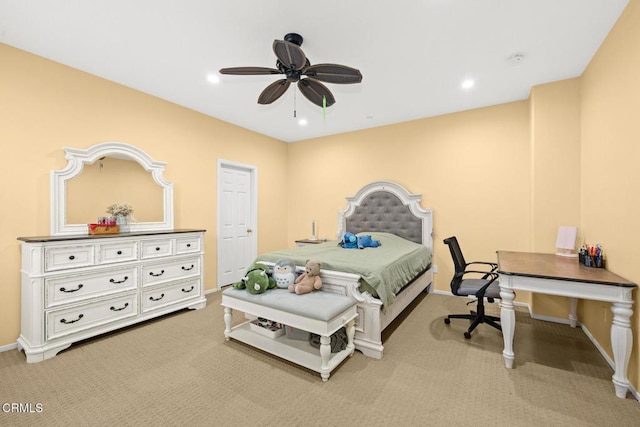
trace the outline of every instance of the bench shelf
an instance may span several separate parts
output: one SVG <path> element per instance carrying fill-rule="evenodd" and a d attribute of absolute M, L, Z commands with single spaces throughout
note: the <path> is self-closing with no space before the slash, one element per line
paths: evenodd
<path fill-rule="evenodd" d="M 234 339 L 319 373 L 324 381 L 328 380 L 331 372 L 343 361 L 354 353 L 355 320 L 357 316 L 356 301 L 344 296 L 320 292 L 299 296 L 284 290 L 272 290 L 268 291 L 282 298 L 265 299 L 261 296 L 251 295 L 243 290 L 228 289 L 223 293 L 221 304 L 224 308 L 225 329 L 224 333 L 227 340 Z M 232 310 L 238 310 L 250 315 L 262 317 L 319 335 L 321 343 L 320 349 L 312 347 L 308 341 L 289 339 L 286 335 L 275 338 L 268 337 L 251 330 L 249 321 L 232 327 Z M 328 305 L 334 304 L 335 310 L 329 310 L 320 318 L 311 318 L 293 309 L 300 304 L 290 304 L 293 296 L 297 303 L 321 299 L 323 304 Z M 331 353 L 330 336 L 342 327 L 346 327 L 348 342 L 346 349 L 336 353 Z"/>

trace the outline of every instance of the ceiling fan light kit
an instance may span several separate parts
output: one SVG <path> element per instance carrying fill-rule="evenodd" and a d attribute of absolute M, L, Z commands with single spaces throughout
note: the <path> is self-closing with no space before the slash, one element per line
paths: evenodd
<path fill-rule="evenodd" d="M 296 83 L 299 90 L 309 101 L 318 106 L 324 108 L 331 106 L 336 102 L 332 92 L 321 82 L 336 84 L 353 84 L 362 82 L 362 75 L 359 70 L 343 65 L 327 63 L 312 65 L 300 47 L 303 41 L 302 35 L 294 33 L 287 33 L 283 40 L 274 40 L 272 48 L 277 58 L 276 68 L 260 67 L 233 67 L 220 69 L 220 74 L 241 75 L 258 75 L 281 74 L 286 77 L 276 81 L 265 88 L 258 98 L 258 104 L 271 104 L 282 96 L 292 83 Z"/>

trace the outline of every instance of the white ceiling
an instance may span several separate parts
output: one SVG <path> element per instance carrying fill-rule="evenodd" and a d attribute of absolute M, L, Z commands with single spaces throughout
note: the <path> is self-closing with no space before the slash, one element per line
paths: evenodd
<path fill-rule="evenodd" d="M 288 0 L 84 0 L 0 0 L 0 38 L 1 42 L 121 84 L 282 141 L 290 142 L 526 99 L 533 85 L 580 76 L 629 0 L 328 0 L 324 1 Z M 236 66 L 276 67 L 272 41 L 294 31 L 304 37 L 302 48 L 312 63 L 339 63 L 361 70 L 363 83 L 354 85 L 327 84 L 338 102 L 325 111 L 306 100 L 292 85 L 284 96 L 269 106 L 256 104 L 262 89 L 282 76 L 222 76 L 216 70 Z M 475 79 L 475 85 L 466 91 L 460 87 L 464 79 Z M 207 81 L 209 73 L 221 78 L 217 85 Z M 508 59 L 517 53 L 525 57 L 519 64 Z M 300 118 L 308 119 L 305 127 L 298 123 Z"/>

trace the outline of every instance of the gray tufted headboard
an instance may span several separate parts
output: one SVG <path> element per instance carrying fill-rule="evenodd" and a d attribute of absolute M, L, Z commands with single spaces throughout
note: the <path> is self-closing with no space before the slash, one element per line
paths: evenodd
<path fill-rule="evenodd" d="M 408 206 L 404 205 L 400 199 L 395 195 L 386 191 L 378 191 L 368 195 L 359 206 L 355 208 L 353 213 L 350 217 L 346 219 L 346 231 L 356 234 L 360 232 L 371 232 L 375 231 L 392 233 L 411 241 L 422 244 L 422 220 L 414 216 L 411 212 Z"/>
<path fill-rule="evenodd" d="M 344 232 L 350 232 L 355 234 L 361 232 L 387 232 L 392 233 L 411 241 L 432 247 L 432 222 L 431 211 L 420 206 L 420 195 L 410 193 L 403 187 L 396 183 L 389 181 L 376 181 L 365 186 L 353 197 L 347 198 L 348 208 L 339 212 L 339 226 L 338 237 L 340 238 Z"/>

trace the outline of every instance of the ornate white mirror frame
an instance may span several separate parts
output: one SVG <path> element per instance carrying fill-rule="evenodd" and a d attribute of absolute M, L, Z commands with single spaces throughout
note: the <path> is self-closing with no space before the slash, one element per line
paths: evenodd
<path fill-rule="evenodd" d="M 151 172 L 153 179 L 163 190 L 163 222 L 139 222 L 130 224 L 130 232 L 165 230 L 173 230 L 173 184 L 164 179 L 163 174 L 166 162 L 155 161 L 144 151 L 131 145 L 120 142 L 105 142 L 83 149 L 64 147 L 68 164 L 63 170 L 51 171 L 50 179 L 51 215 L 51 235 L 88 234 L 87 224 L 67 224 L 66 182 L 80 174 L 86 164 L 91 164 L 105 156 L 132 159 L 141 165 L 146 171 Z"/>

